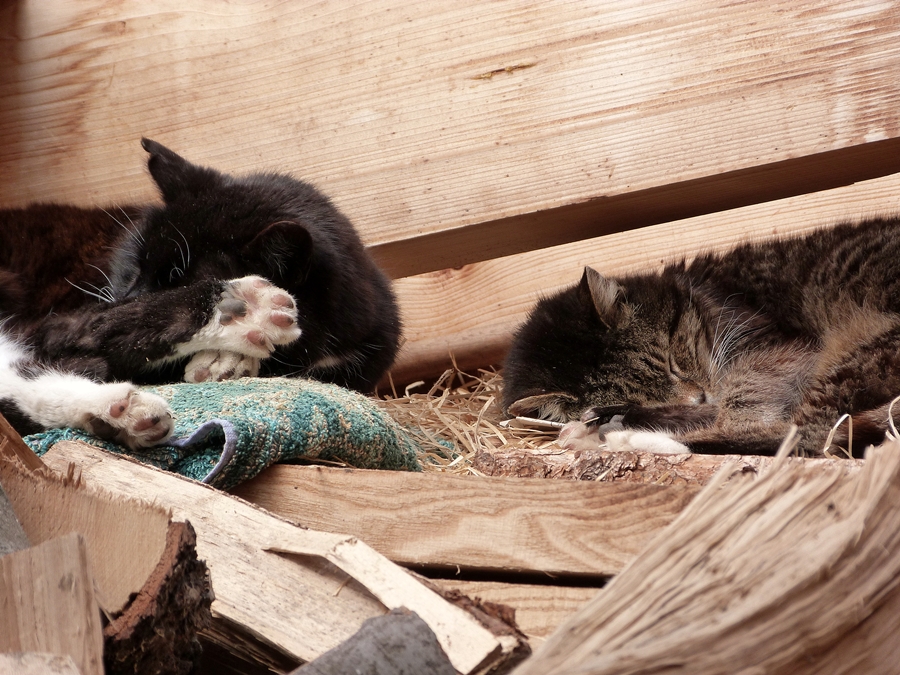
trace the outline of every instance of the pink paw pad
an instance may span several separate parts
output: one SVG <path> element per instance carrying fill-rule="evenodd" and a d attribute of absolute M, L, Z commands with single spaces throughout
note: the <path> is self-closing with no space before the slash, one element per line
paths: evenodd
<path fill-rule="evenodd" d="M 109 416 L 114 419 L 120 418 L 126 411 L 128 407 L 128 399 L 123 399 L 123 400 L 115 402 L 110 406 L 109 411 Z"/>

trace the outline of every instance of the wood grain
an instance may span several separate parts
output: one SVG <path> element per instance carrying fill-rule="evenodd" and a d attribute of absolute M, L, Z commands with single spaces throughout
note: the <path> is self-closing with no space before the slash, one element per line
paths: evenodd
<path fill-rule="evenodd" d="M 19 462 L 29 470 L 37 470 L 43 468 L 44 466 L 39 457 L 25 444 L 20 435 L 16 432 L 5 418 L 0 413 L 0 457 L 10 459 Z"/>
<path fill-rule="evenodd" d="M 213 633 L 222 630 L 225 638 L 232 637 L 237 627 L 273 648 L 304 663 L 313 659 L 355 634 L 365 619 L 384 614 L 386 609 L 404 606 L 418 614 L 431 627 L 454 666 L 465 675 L 480 665 L 500 664 L 505 656 L 499 642 L 467 613 L 447 602 L 356 538 L 298 528 L 251 505 L 208 487 L 81 443 L 60 442 L 43 457 L 49 467 L 64 472 L 71 462 L 81 468 L 84 482 L 117 495 L 130 494 L 138 487 L 141 498 L 166 504 L 175 518 L 189 520 L 197 530 L 197 556 L 208 564 L 216 598 L 213 604 Z"/>
<path fill-rule="evenodd" d="M 103 675 L 103 642 L 100 610 L 95 597 L 85 543 L 80 535 L 71 533 L 64 536 L 0 558 L 0 652 L 41 652 L 65 657 L 69 656 L 83 675 Z"/>
<path fill-rule="evenodd" d="M 27 1 L 5 4 L 0 91 L 0 204 L 52 198 L 84 204 L 153 198 L 137 139 L 146 134 L 196 161 L 229 171 L 290 170 L 322 186 L 350 216 L 393 276 L 424 272 L 631 227 L 843 184 L 898 170 L 900 129 L 900 25 L 897 4 L 809 0 L 711 4 L 697 0 L 637 0 L 608 4 L 574 0 L 422 3 L 411 0 L 306 0 L 289 3 L 160 0 L 156 2 L 90 0 L 73 4 Z"/>
<path fill-rule="evenodd" d="M 614 275 L 661 268 L 664 262 L 708 250 L 722 251 L 740 242 L 807 232 L 815 228 L 864 217 L 900 213 L 900 174 L 841 188 L 606 236 L 571 244 L 396 280 L 395 287 L 402 309 L 406 342 L 391 373 L 396 386 L 439 374 L 451 365 L 451 353 L 460 367 L 472 369 L 501 363 L 514 331 L 540 296 L 577 282 L 586 264 L 605 274 Z"/>
<path fill-rule="evenodd" d="M 886 675 L 896 674 L 900 647 L 890 636 L 900 628 L 900 586 L 900 540 L 897 536 L 900 498 L 900 443 L 893 441 L 867 451 L 864 467 L 855 472 L 836 465 L 829 468 L 797 463 L 775 466 L 758 478 L 745 477 L 723 486 L 722 481 L 711 482 L 668 528 L 597 596 L 562 624 L 530 660 L 514 671 L 516 675 L 559 675 L 576 672 L 597 675 L 633 675 L 657 672 L 679 674 L 766 673 L 772 675 L 859 673 Z"/>
<path fill-rule="evenodd" d="M 566 620 L 600 592 L 599 588 L 556 585 L 520 584 L 489 581 L 458 581 L 450 579 L 438 582 L 448 590 L 458 590 L 470 597 L 489 602 L 502 604 L 514 608 L 516 624 L 528 637 L 533 647 L 538 644 Z"/>
<path fill-rule="evenodd" d="M 671 521 L 691 499 L 697 489 L 687 486 L 670 487 L 547 481 L 513 478 L 492 478 L 276 465 L 234 490 L 237 495 L 304 526 L 358 536 L 393 561 L 413 566 L 580 575 L 611 575 L 621 570 L 642 548 L 652 536 Z"/>
<path fill-rule="evenodd" d="M 12 506 L 29 540 L 35 545 L 75 531 L 84 536 L 96 589 L 97 600 L 104 611 L 113 614 L 120 612 L 129 601 L 132 594 L 139 592 L 158 564 L 165 547 L 170 517 L 167 509 L 133 499 L 133 490 L 126 494 L 117 496 L 74 486 L 56 477 L 21 471 L 6 463 L 0 463 L 0 478 Z"/>

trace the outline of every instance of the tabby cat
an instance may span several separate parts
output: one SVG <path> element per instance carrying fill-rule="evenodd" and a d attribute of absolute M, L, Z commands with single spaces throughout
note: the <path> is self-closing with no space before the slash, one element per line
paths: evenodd
<path fill-rule="evenodd" d="M 890 217 L 818 230 L 806 236 L 741 245 L 722 255 L 703 254 L 690 261 L 673 262 L 658 272 L 607 278 L 587 267 L 579 284 L 539 301 L 515 337 L 504 368 L 503 406 L 510 414 L 573 422 L 564 428 L 561 438 L 568 447 L 595 447 L 603 439 L 611 448 L 669 452 L 774 454 L 793 423 L 799 426 L 799 451 L 806 455 L 847 451 L 859 456 L 867 445 L 882 441 L 888 428 L 888 408 L 900 391 L 900 220 Z M 830 433 L 845 413 L 853 421 L 840 424 L 827 449 Z"/>
<path fill-rule="evenodd" d="M 264 172 L 237 178 L 195 165 L 156 142 L 144 139 L 149 171 L 161 192 L 163 204 L 87 209 L 50 203 L 0 211 L 0 411 L 23 433 L 56 426 L 75 426 L 138 448 L 162 442 L 172 433 L 172 419 L 165 401 L 135 389 L 133 383 L 218 380 L 250 375 L 308 376 L 369 392 L 391 365 L 399 345 L 400 323 L 389 281 L 370 258 L 349 221 L 314 187 L 285 175 Z"/>

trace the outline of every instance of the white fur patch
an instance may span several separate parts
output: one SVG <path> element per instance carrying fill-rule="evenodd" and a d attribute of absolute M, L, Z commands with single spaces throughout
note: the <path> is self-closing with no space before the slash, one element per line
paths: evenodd
<path fill-rule="evenodd" d="M 188 356 L 202 351 L 229 352 L 259 359 L 267 358 L 277 346 L 291 343 L 300 337 L 301 331 L 297 324 L 297 305 L 288 293 L 259 276 L 249 276 L 227 282 L 223 297 L 223 304 L 229 301 L 239 300 L 245 302 L 246 312 L 243 316 L 232 316 L 216 308 L 209 322 L 194 335 L 188 342 L 176 345 L 175 356 Z M 292 305 L 287 307 L 283 302 L 284 298 L 289 298 Z M 291 325 L 279 325 L 290 319 Z"/>
<path fill-rule="evenodd" d="M 335 356 L 331 355 L 327 355 L 317 360 L 312 366 L 313 369 L 319 369 L 323 370 L 335 368 L 343 366 L 348 360 L 344 357 Z"/>
<path fill-rule="evenodd" d="M 0 334 L 0 399 L 11 399 L 22 412 L 43 428 L 75 427 L 93 433 L 92 425 L 100 421 L 107 429 L 117 432 L 116 439 L 134 449 L 156 445 L 168 439 L 174 429 L 173 419 L 167 402 L 159 396 L 139 391 L 130 383 L 98 383 L 78 375 L 48 370 L 29 380 L 17 374 L 16 364 L 27 358 L 27 351 L 7 336 Z"/>
<path fill-rule="evenodd" d="M 243 377 L 254 377 L 258 375 L 260 366 L 260 359 L 232 352 L 208 350 L 195 353 L 185 368 L 184 381 L 193 383 L 237 379 Z"/>
<path fill-rule="evenodd" d="M 647 452 L 659 454 L 691 454 L 689 448 L 676 440 L 670 434 L 663 432 L 658 432 L 631 430 L 609 432 L 605 438 L 608 449 L 612 451 L 628 451 Z"/>

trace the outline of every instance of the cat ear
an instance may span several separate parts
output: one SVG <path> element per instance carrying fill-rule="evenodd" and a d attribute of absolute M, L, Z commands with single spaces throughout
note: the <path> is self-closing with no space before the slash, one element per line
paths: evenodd
<path fill-rule="evenodd" d="M 302 283 L 308 274 L 312 257 L 313 245 L 312 239 L 306 227 L 297 222 L 286 220 L 270 224 L 256 235 L 242 250 L 242 258 L 253 263 L 261 263 L 272 273 L 270 281 L 279 285 L 290 285 Z"/>
<path fill-rule="evenodd" d="M 623 289 L 616 281 L 606 278 L 590 267 L 585 267 L 583 276 L 580 282 L 579 287 L 584 295 L 592 304 L 599 319 L 610 329 L 621 328 L 627 325 L 632 315 L 632 310 L 626 303 Z"/>
<path fill-rule="evenodd" d="M 529 417 L 559 421 L 568 421 L 568 416 L 565 411 L 571 404 L 579 402 L 577 398 L 563 392 L 555 392 L 529 396 L 519 399 L 508 406 L 507 411 L 510 416 L 523 417 Z"/>
<path fill-rule="evenodd" d="M 161 144 L 146 138 L 141 138 L 142 147 L 151 155 L 148 159 L 148 168 L 151 175 L 158 186 L 165 202 L 173 202 L 179 195 L 199 192 L 219 180 L 220 174 L 214 170 L 194 165 Z"/>

